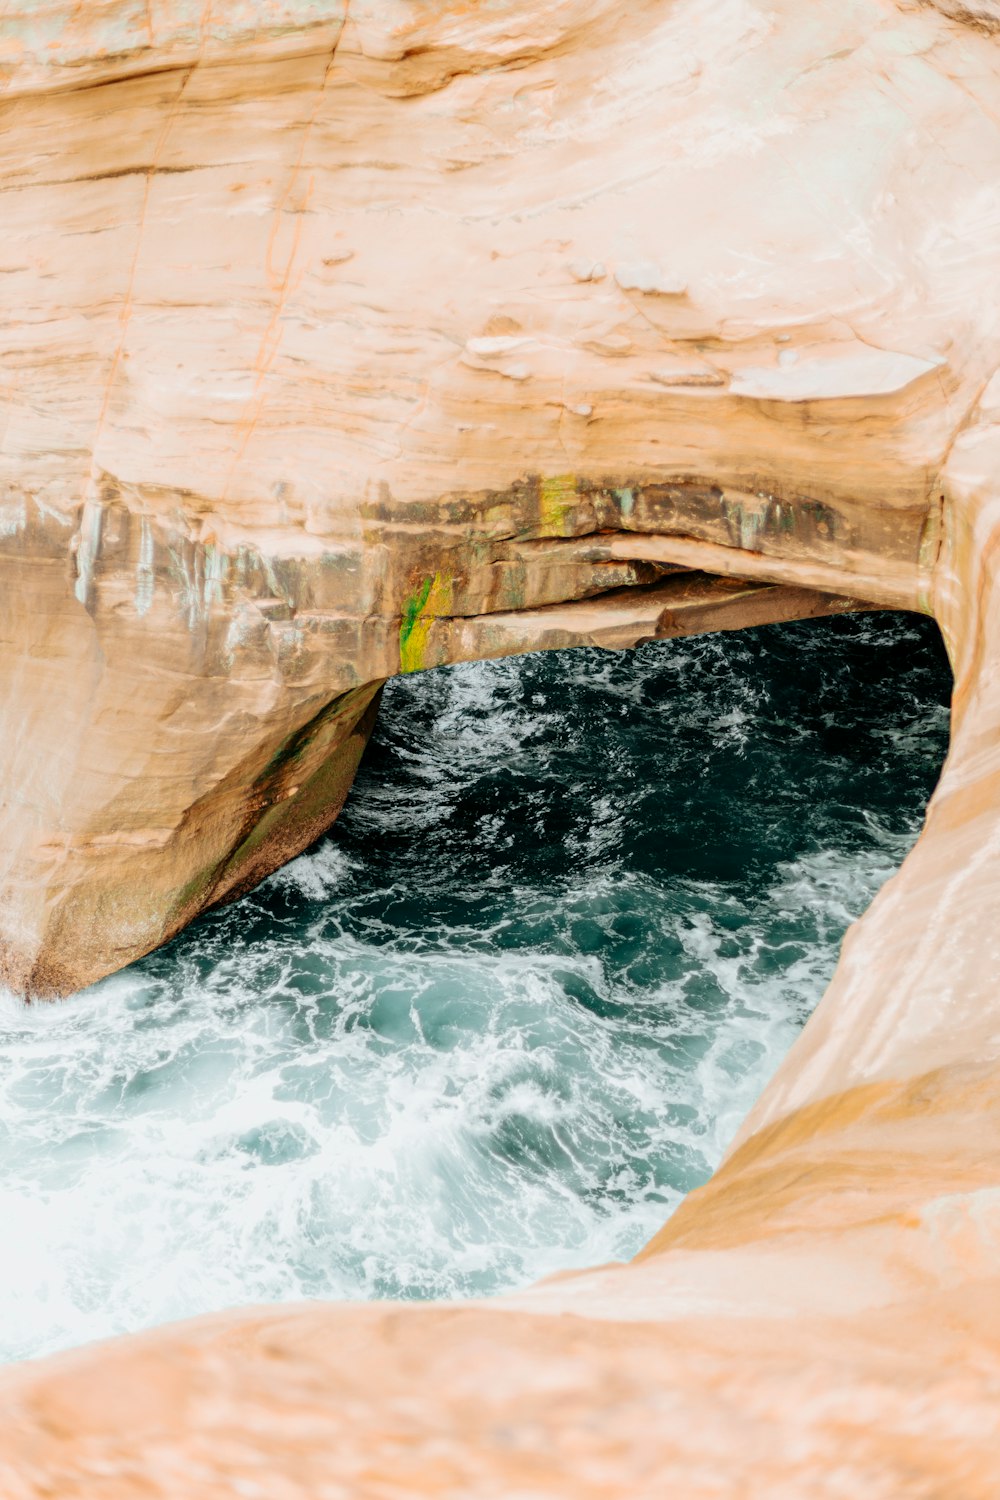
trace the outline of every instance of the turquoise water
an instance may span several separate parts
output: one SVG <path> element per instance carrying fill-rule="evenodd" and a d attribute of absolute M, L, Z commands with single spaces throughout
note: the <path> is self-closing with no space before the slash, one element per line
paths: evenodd
<path fill-rule="evenodd" d="M 843 932 L 910 848 L 946 747 L 949 676 L 935 627 L 915 618 L 870 615 L 659 645 L 617 655 L 585 650 L 446 669 L 390 683 L 379 728 L 345 814 L 330 837 L 238 904 L 204 919 L 166 949 L 64 1004 L 24 1008 L 8 998 L 0 1012 L 0 1356 L 13 1359 L 231 1304 L 310 1297 L 443 1297 L 497 1292 L 555 1270 L 631 1255 L 712 1167 L 828 982 Z"/>

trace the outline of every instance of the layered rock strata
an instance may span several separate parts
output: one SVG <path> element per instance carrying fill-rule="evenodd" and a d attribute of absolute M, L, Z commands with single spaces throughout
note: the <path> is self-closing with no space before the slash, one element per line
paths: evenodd
<path fill-rule="evenodd" d="M 996 906 L 1000 885 L 1000 594 L 1000 54 L 989 4 L 674 0 L 406 4 L 286 0 L 259 15 L 236 3 L 73 6 L 66 0 L 0 20 L 2 224 L 0 670 L 4 673 L 2 943 L 10 981 L 58 991 L 126 962 L 209 903 L 241 888 L 310 837 L 342 800 L 385 676 L 457 659 L 588 641 L 604 644 L 862 603 L 934 612 L 957 674 L 952 748 L 918 847 L 849 938 L 832 987 L 713 1182 L 692 1197 L 634 1264 L 559 1279 L 501 1303 L 462 1308 L 326 1307 L 234 1313 L 13 1371 L 4 1378 L 0 1487 L 8 1495 L 541 1496 L 981 1497 L 995 1494 L 1000 1403 Z"/>
<path fill-rule="evenodd" d="M 882 605 L 924 609 L 942 526 L 936 471 L 995 358 L 989 298 L 998 238 L 983 191 L 995 150 L 990 41 L 928 11 L 875 2 L 817 20 L 789 2 L 766 10 L 746 0 L 614 8 L 604 0 L 464 5 L 308 4 L 132 7 L 113 0 L 93 12 L 70 6 L 6 10 L 0 34 L 1 297 L 0 653 L 6 732 L 0 741 L 0 971 L 13 989 L 62 994 L 123 965 L 302 848 L 337 811 L 357 759 L 377 683 L 396 671 L 550 645 L 638 640 L 715 624 L 789 617 L 792 596 L 756 595 L 747 613 L 713 581 L 699 606 L 677 568 Z"/>

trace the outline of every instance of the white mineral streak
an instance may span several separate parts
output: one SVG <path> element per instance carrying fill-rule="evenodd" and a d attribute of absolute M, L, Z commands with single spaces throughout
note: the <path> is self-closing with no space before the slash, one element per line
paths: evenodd
<path fill-rule="evenodd" d="M 94 577 L 94 568 L 100 549 L 103 515 L 101 503 L 89 500 L 84 503 L 76 551 L 77 576 L 74 591 L 76 599 L 85 606 L 89 603 Z"/>
<path fill-rule="evenodd" d="M 155 586 L 154 565 L 154 538 L 148 518 L 142 516 L 140 522 L 140 546 L 136 569 L 135 609 L 140 616 L 147 614 L 152 603 Z"/>
<path fill-rule="evenodd" d="M 21 501 L 0 506 L 0 536 L 7 537 L 15 536 L 22 531 L 26 523 L 26 504 Z"/>

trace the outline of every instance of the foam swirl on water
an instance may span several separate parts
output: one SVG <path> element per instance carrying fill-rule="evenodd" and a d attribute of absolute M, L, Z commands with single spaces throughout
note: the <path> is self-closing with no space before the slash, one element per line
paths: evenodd
<path fill-rule="evenodd" d="M 838 620 L 607 654 L 587 651 L 459 667 L 390 683 L 379 730 L 343 818 L 330 837 L 235 906 L 202 920 L 162 952 L 63 1004 L 23 1007 L 8 996 L 0 1012 L 1 1354 L 11 1359 L 236 1303 L 315 1297 L 437 1297 L 492 1293 L 561 1268 L 630 1256 L 707 1174 L 828 981 L 842 934 L 912 844 L 946 744 L 948 673 L 930 623 L 887 618 Z"/>

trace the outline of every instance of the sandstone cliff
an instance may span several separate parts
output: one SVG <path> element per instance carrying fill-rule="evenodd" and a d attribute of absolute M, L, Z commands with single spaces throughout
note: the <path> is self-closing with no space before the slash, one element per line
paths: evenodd
<path fill-rule="evenodd" d="M 490 5 L 310 4 L 109 4 L 6 11 L 0 36 L 0 184 L 3 190 L 0 660 L 7 727 L 0 750 L 0 966 L 9 986 L 35 994 L 72 990 L 154 947 L 207 905 L 243 889 L 309 842 L 340 807 L 385 676 L 445 661 L 589 641 L 606 644 L 827 608 L 818 596 L 746 593 L 746 581 L 925 610 L 942 527 L 937 472 L 996 361 L 993 42 L 928 10 L 869 3 L 816 17 L 800 5 L 647 0 L 623 13 L 605 0 Z"/>
<path fill-rule="evenodd" d="M 723 1168 L 633 1264 L 555 1281 L 499 1307 L 315 1309 L 231 1315 L 8 1374 L 0 1453 L 3 1494 L 645 1496 L 995 1495 L 1000 1381 L 996 954 L 1000 465 L 1000 61 L 995 0 L 793 4 L 791 0 L 558 0 L 407 4 L 387 0 L 53 4 L 1 16 L 0 632 L 5 732 L 1 742 L 0 939 L 8 983 L 61 991 L 121 965 L 303 845 L 340 805 L 386 676 L 451 660 L 588 641 L 606 644 L 862 604 L 930 610 L 942 623 L 956 672 L 953 748 L 918 848 L 850 937 L 834 984 Z"/>

